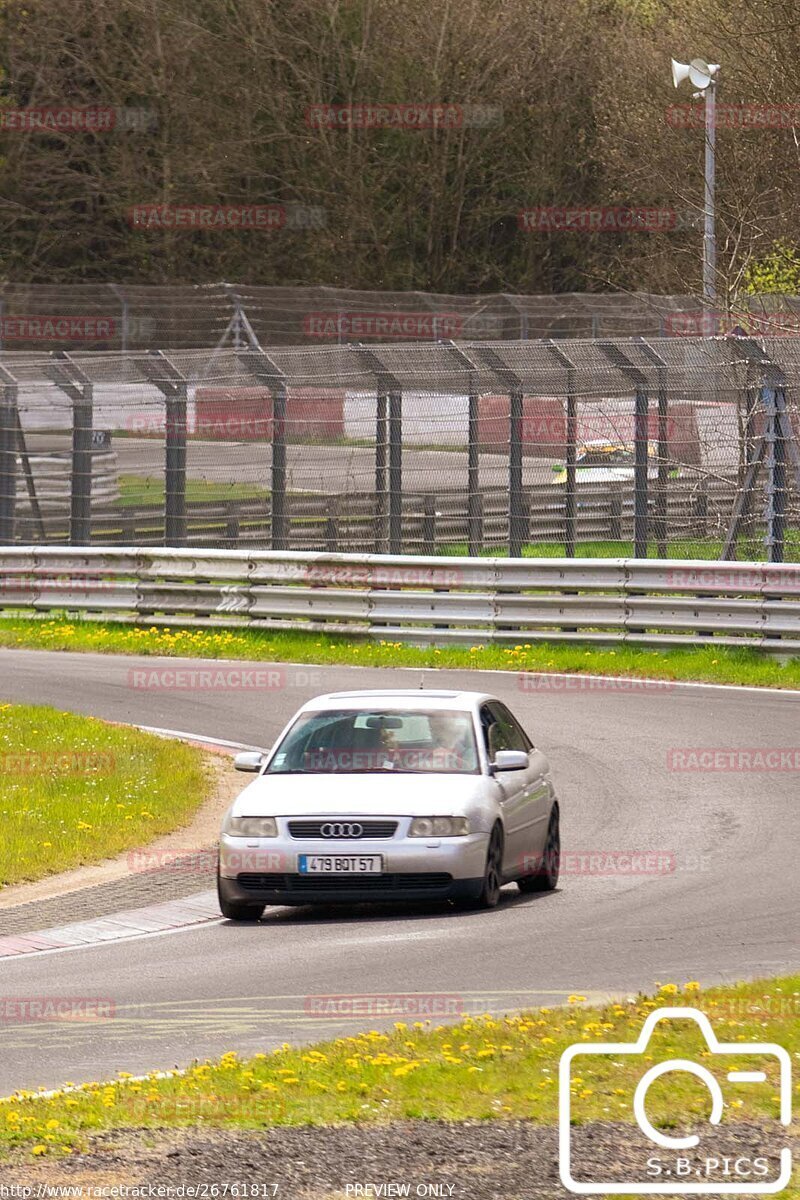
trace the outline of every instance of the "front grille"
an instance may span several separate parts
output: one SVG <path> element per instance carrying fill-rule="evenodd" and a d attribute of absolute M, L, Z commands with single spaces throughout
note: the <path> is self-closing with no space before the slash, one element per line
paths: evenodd
<path fill-rule="evenodd" d="M 452 876 L 445 872 L 416 874 L 352 875 L 338 875 L 262 874 L 252 873 L 239 875 L 236 880 L 243 889 L 254 891 L 272 891 L 302 894 L 351 890 L 366 891 L 384 894 L 396 894 L 413 890 L 434 892 L 447 889 L 452 882 Z"/>
<path fill-rule="evenodd" d="M 247 873 L 238 875 L 237 882 L 243 889 L 255 891 L 285 891 L 287 887 L 287 876 L 282 874 L 269 874 Z"/>
<path fill-rule="evenodd" d="M 318 820 L 295 820 L 287 822 L 290 837 L 297 839 L 346 840 L 379 839 L 392 838 L 396 832 L 399 822 L 388 820 L 361 820 L 357 818 L 327 818 Z M 349 835 L 341 835 L 329 837 L 321 832 L 324 825 L 361 825 L 362 833 L 356 837 Z"/>

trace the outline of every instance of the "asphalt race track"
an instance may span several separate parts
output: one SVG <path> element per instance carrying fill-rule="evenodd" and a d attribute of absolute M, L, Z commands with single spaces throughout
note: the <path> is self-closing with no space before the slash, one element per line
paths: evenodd
<path fill-rule="evenodd" d="M 670 857 L 675 870 L 636 874 L 588 873 L 568 864 L 556 894 L 523 898 L 509 886 L 497 911 L 459 914 L 441 905 L 394 910 L 368 908 L 321 915 L 309 910 L 270 909 L 257 927 L 218 923 L 127 942 L 5 960 L 0 965 L 2 996 L 92 996 L 113 998 L 116 1016 L 102 1023 L 12 1024 L 2 1028 L 0 1092 L 169 1067 L 231 1049 L 247 1052 L 381 1025 L 380 1019 L 349 1020 L 310 1016 L 307 996 L 422 993 L 458 997 L 463 1008 L 475 1012 L 560 1002 L 572 991 L 587 996 L 650 989 L 655 981 L 717 980 L 775 974 L 798 967 L 797 868 L 800 780 L 798 771 L 678 771 L 667 768 L 670 748 L 796 748 L 800 742 L 800 695 L 679 685 L 671 690 L 632 690 L 610 683 L 585 690 L 523 690 L 514 673 L 425 672 L 427 685 L 487 689 L 506 699 L 550 758 L 561 802 L 563 853 L 654 851 Z M 418 685 L 422 672 L 287 667 L 287 685 L 275 691 L 162 691 L 130 686 L 131 668 L 175 667 L 177 661 L 0 650 L 0 699 L 50 704 L 114 720 L 160 727 L 266 747 L 300 702 L 321 690 Z"/>

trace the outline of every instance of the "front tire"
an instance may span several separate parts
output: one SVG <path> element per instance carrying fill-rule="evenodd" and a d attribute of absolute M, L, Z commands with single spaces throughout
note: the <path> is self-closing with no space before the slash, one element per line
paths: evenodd
<path fill-rule="evenodd" d="M 468 905 L 472 908 L 488 910 L 498 906 L 502 884 L 503 834 L 499 824 L 493 828 L 490 837 L 482 886 L 477 898 Z"/>
<path fill-rule="evenodd" d="M 224 895 L 222 881 L 218 873 L 217 882 L 218 901 L 222 916 L 229 920 L 240 922 L 254 922 L 259 920 L 263 914 L 266 905 L 252 904 L 230 900 Z"/>
<path fill-rule="evenodd" d="M 560 822 L 558 806 L 554 805 L 550 815 L 544 852 L 540 863 L 535 874 L 524 877 L 517 881 L 519 890 L 524 894 L 551 891 L 556 888 L 559 876 L 560 854 Z"/>

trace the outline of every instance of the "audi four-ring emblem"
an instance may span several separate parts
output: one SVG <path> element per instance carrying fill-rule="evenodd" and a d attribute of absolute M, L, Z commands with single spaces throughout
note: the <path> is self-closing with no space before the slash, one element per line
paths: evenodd
<path fill-rule="evenodd" d="M 326 838 L 360 838 L 363 834 L 363 826 L 358 823 L 333 823 L 329 822 L 321 825 L 320 831 L 322 836 Z"/>

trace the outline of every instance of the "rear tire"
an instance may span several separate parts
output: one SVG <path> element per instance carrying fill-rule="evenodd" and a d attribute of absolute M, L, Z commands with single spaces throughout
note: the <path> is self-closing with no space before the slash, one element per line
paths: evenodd
<path fill-rule="evenodd" d="M 560 854 L 560 823 L 558 806 L 556 804 L 551 811 L 544 852 L 536 873 L 517 880 L 518 889 L 524 894 L 551 891 L 556 888 L 559 876 Z"/>

